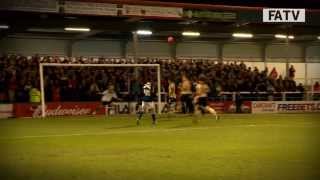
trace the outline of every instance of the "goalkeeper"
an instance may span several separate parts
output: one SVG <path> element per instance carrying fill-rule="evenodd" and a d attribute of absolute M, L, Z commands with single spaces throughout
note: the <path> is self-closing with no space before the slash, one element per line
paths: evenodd
<path fill-rule="evenodd" d="M 117 93 L 116 95 L 115 89 L 113 85 L 109 85 L 109 86 L 106 90 L 99 94 L 103 95 L 102 96 L 101 100 L 103 105 L 105 108 L 105 113 L 107 116 L 110 112 L 108 111 L 111 109 L 112 103 L 116 100 L 120 100 L 120 98 L 118 98 Z"/>

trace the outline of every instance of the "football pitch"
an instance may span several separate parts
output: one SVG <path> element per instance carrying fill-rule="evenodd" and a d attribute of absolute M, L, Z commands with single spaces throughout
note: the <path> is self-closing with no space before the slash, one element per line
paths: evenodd
<path fill-rule="evenodd" d="M 312 180 L 320 179 L 320 114 L 264 114 L 260 115 L 244 114 L 224 114 L 219 122 L 210 116 L 196 117 L 201 120 L 196 124 L 191 123 L 195 116 L 179 115 L 160 115 L 158 125 L 153 128 L 150 116 L 144 116 L 140 127 L 135 126 L 135 116 L 114 116 L 106 118 L 101 116 L 93 117 L 75 117 L 32 119 L 14 119 L 0 120 L 0 180 L 31 179 L 99 179 L 116 180 L 120 179 L 151 180 L 182 179 L 239 180 Z"/>

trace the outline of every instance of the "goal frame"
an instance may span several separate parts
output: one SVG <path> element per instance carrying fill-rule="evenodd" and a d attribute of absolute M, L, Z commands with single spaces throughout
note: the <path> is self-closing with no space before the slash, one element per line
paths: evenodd
<path fill-rule="evenodd" d="M 41 102 L 41 115 L 42 117 L 46 117 L 45 106 L 46 105 L 45 100 L 44 81 L 44 75 L 43 68 L 51 66 L 52 67 L 156 67 L 157 71 L 157 80 L 158 106 L 158 114 L 161 114 L 161 107 L 160 109 L 161 101 L 161 79 L 160 64 L 75 64 L 69 63 L 71 64 L 57 63 L 40 63 L 39 66 L 40 82 Z"/>

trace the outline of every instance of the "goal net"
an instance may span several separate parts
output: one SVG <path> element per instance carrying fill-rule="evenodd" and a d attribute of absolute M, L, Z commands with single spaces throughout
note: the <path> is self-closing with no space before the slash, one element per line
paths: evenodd
<path fill-rule="evenodd" d="M 53 93 L 54 89 L 48 93 L 48 89 L 55 85 L 55 81 L 56 77 L 51 77 L 59 74 L 64 77 L 60 77 L 59 82 L 61 79 L 66 81 L 65 85 L 62 85 L 63 87 L 57 87 L 62 89 L 65 86 L 68 90 L 68 86 L 73 86 L 73 84 L 77 84 L 79 86 L 88 82 L 92 84 L 89 88 L 95 88 L 96 81 L 95 77 L 99 76 L 99 80 L 103 81 L 105 83 L 105 81 L 114 81 L 111 83 L 117 83 L 116 81 L 119 79 L 123 79 L 128 78 L 128 83 L 124 83 L 127 87 L 126 92 L 122 92 L 116 91 L 117 94 L 122 93 L 129 95 L 132 85 L 132 78 L 135 82 L 144 83 L 147 81 L 153 81 L 153 85 L 156 96 L 157 111 L 160 115 L 161 111 L 160 104 L 161 106 L 161 85 L 160 64 L 76 64 L 54 63 L 39 63 L 40 82 L 41 102 L 41 116 L 45 118 L 48 114 L 48 111 L 46 111 L 47 104 L 52 102 L 48 101 L 54 101 L 54 99 L 48 100 L 48 94 Z M 73 92 L 71 92 L 71 96 L 78 94 L 75 98 L 79 97 L 83 98 L 84 96 L 80 94 L 84 91 L 80 88 L 73 88 Z M 97 102 L 100 102 L 101 96 L 101 91 L 106 89 L 106 87 L 101 87 L 100 85 L 100 90 L 98 90 L 100 94 L 100 98 L 93 99 Z M 70 98 L 69 102 L 70 101 L 81 101 L 81 99 Z M 133 102 L 135 101 L 136 104 L 136 99 L 131 99 L 122 101 Z M 76 108 L 72 111 L 79 111 L 82 109 L 76 109 Z M 124 73 L 118 73 L 117 69 Z M 61 103 L 65 103 L 65 98 Z M 99 89 L 98 84 L 96 89 Z M 107 72 L 105 74 L 100 72 Z M 69 84 L 68 81 L 72 81 Z M 130 71 L 131 73 L 126 72 Z M 60 101 L 56 102 L 60 103 Z M 90 77 L 87 76 L 94 76 Z"/>

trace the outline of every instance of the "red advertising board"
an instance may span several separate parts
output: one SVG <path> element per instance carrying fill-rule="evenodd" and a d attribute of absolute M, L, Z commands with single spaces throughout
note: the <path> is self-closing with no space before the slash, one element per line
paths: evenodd
<path fill-rule="evenodd" d="M 69 116 L 92 115 L 101 115 L 105 114 L 105 110 L 103 106 L 102 106 L 100 102 L 51 102 L 46 104 L 46 116 Z M 17 117 L 41 117 L 41 105 L 37 104 L 23 103 L 14 104 L 14 115 Z M 212 101 L 207 104 L 213 108 L 220 113 L 232 113 L 236 112 L 236 108 L 235 103 L 231 101 L 221 102 L 216 102 Z M 251 113 L 251 101 L 243 101 L 241 108 L 242 113 Z M 124 105 L 128 105 L 128 102 L 124 102 L 123 104 L 117 103 L 119 113 L 123 112 Z M 134 111 L 135 103 L 129 103 L 129 113 Z"/>
<path fill-rule="evenodd" d="M 236 106 L 235 102 L 231 101 L 226 101 L 224 104 L 224 112 L 227 113 L 236 113 Z M 244 113 L 251 113 L 251 101 L 243 101 L 240 108 L 241 108 L 241 112 Z"/>
<path fill-rule="evenodd" d="M 53 103 L 47 103 L 46 106 L 46 116 L 66 116 L 70 115 L 74 116 L 81 115 L 101 115 L 105 113 L 105 109 L 104 108 L 101 104 L 100 102 L 59 102 L 61 103 L 55 102 L 51 102 Z M 32 104 L 28 103 L 19 103 L 14 105 L 14 112 L 16 117 L 40 117 L 41 115 L 41 105 Z"/>
<path fill-rule="evenodd" d="M 216 110 L 217 112 L 222 113 L 235 113 L 236 111 L 236 107 L 235 102 L 231 101 L 220 102 L 216 102 L 212 101 L 213 102 L 209 102 L 208 105 Z M 241 106 L 241 112 L 244 113 L 251 113 L 251 101 L 244 101 Z"/>
<path fill-rule="evenodd" d="M 225 104 L 224 102 L 219 102 L 211 101 L 207 104 L 212 108 L 216 110 L 214 111 L 218 111 L 216 112 L 220 113 L 224 112 L 224 108 Z"/>

